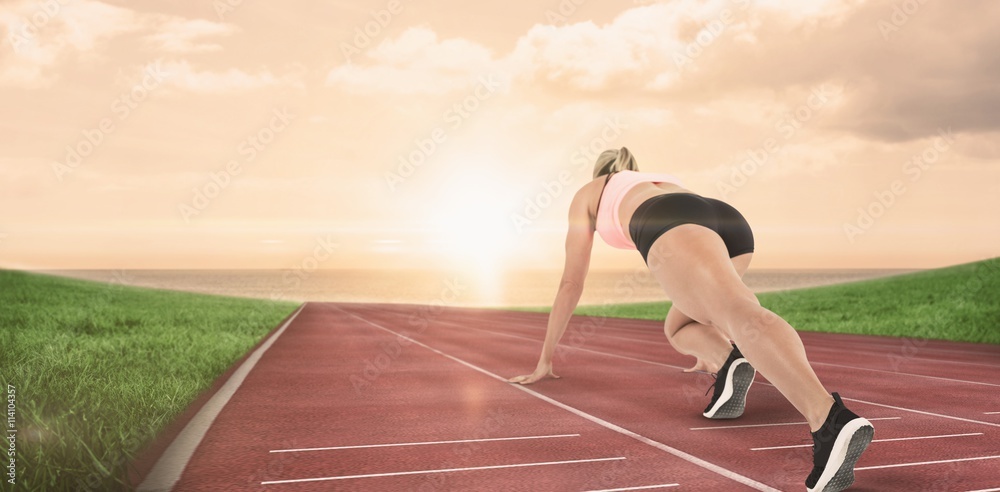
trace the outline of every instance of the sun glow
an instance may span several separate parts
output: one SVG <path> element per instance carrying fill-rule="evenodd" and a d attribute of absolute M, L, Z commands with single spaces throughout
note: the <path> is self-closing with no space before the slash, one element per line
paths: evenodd
<path fill-rule="evenodd" d="M 511 181 L 498 174 L 499 166 L 474 166 L 477 168 L 457 173 L 449 178 L 443 192 L 439 194 L 429 213 L 430 236 L 427 240 L 434 257 L 447 267 L 460 270 L 476 279 L 476 292 L 487 303 L 500 302 L 499 295 L 503 271 L 511 266 L 516 257 L 515 250 L 518 246 L 518 234 L 511 224 L 510 212 L 518 200 Z"/>

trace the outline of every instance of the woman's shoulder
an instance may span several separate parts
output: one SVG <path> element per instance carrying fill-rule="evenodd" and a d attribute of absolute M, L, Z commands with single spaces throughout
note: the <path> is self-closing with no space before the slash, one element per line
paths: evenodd
<path fill-rule="evenodd" d="M 595 189 L 599 190 L 603 186 L 605 177 L 604 176 L 600 176 L 582 184 L 575 194 L 576 198 L 582 195 L 588 195 L 593 193 Z"/>
<path fill-rule="evenodd" d="M 606 176 L 602 175 L 582 184 L 575 194 L 572 200 L 574 204 L 582 205 L 586 208 L 596 210 L 596 206 L 605 184 Z"/>

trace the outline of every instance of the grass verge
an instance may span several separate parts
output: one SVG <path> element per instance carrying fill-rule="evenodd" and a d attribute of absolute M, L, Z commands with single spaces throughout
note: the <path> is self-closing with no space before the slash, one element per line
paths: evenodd
<path fill-rule="evenodd" d="M 904 275 L 831 286 L 758 294 L 761 304 L 783 317 L 798 330 L 902 337 L 1000 344 L 1000 257 L 989 260 Z M 574 313 L 581 315 L 663 320 L 671 304 L 666 302 L 580 306 Z M 534 308 L 530 311 L 548 312 L 549 308 Z"/>
<path fill-rule="evenodd" d="M 13 387 L 16 413 L 16 484 L 24 490 L 120 490 L 127 465 L 171 420 L 296 307 L 296 303 L 233 298 L 139 288 L 0 270 L 0 382 L 6 401 Z M 5 470 L 4 484 L 10 486 Z"/>

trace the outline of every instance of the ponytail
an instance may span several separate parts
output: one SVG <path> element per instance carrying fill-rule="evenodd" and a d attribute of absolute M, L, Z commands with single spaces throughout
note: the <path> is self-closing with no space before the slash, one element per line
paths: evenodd
<path fill-rule="evenodd" d="M 600 176 L 626 170 L 633 171 L 638 171 L 638 167 L 635 159 L 631 152 L 625 147 L 618 149 L 610 149 L 606 150 L 599 155 L 595 163 L 593 178 L 596 178 Z"/>

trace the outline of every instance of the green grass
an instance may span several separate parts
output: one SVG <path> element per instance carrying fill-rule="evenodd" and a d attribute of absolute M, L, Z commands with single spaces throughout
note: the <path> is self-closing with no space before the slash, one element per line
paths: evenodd
<path fill-rule="evenodd" d="M 905 275 L 838 285 L 758 294 L 761 304 L 783 317 L 798 330 L 945 340 L 1000 344 L 1000 257 L 990 260 Z M 574 314 L 627 318 L 663 320 L 670 305 L 669 301 L 649 303 L 614 304 L 579 307 Z M 531 311 L 547 312 L 550 308 L 535 308 Z"/>
<path fill-rule="evenodd" d="M 0 385 L 6 401 L 9 384 L 16 390 L 16 462 L 18 490 L 123 490 L 123 479 L 127 465 L 173 418 L 296 307 L 295 303 L 221 297 L 122 286 L 0 270 Z M 3 484 L 9 486 L 4 469 Z"/>
<path fill-rule="evenodd" d="M 8 383 L 16 388 L 18 488 L 29 490 L 122 490 L 122 478 L 131 459 L 200 393 L 297 306 L 293 303 L 241 299 L 136 288 L 0 270 L 0 389 L 6 397 Z M 761 302 L 801 330 L 910 337 L 1000 344 L 1000 260 L 996 259 L 907 275 L 827 287 L 761 294 Z M 669 302 L 579 307 L 576 314 L 663 320 Z"/>

